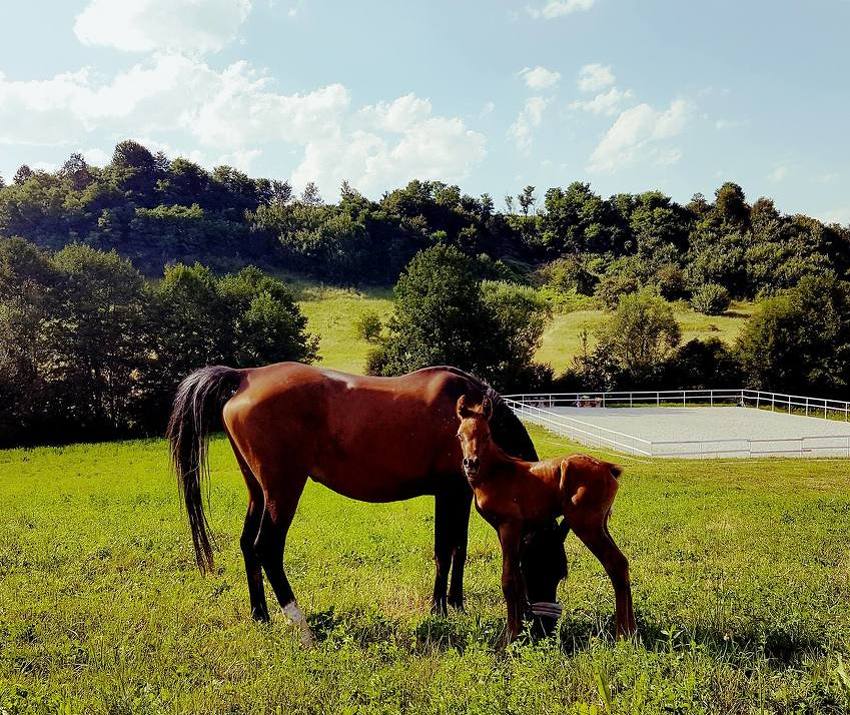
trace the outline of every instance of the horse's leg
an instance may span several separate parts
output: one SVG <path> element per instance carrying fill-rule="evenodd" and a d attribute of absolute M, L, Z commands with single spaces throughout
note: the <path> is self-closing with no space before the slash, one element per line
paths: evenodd
<path fill-rule="evenodd" d="M 244 478 L 249 494 L 249 501 L 240 541 L 240 545 L 243 555 L 247 578 L 252 617 L 256 620 L 263 621 L 269 621 L 269 615 L 264 590 L 261 563 L 255 549 L 255 543 L 259 530 L 265 500 L 261 486 L 233 440 L 228 434 L 236 459 Z"/>
<path fill-rule="evenodd" d="M 571 525 L 576 534 L 600 562 L 603 566 L 610 579 L 615 592 L 616 612 L 616 630 L 618 636 L 630 636 L 637 630 L 633 613 L 628 561 L 608 533 L 606 524 L 608 517 L 607 513 L 597 521 L 577 523 Z"/>
<path fill-rule="evenodd" d="M 457 609 L 463 611 L 464 607 L 463 584 L 464 570 L 467 552 L 469 521 L 472 501 L 472 490 L 464 480 L 454 503 L 455 513 L 452 519 L 454 540 L 454 547 L 452 553 L 451 577 L 448 596 L 448 604 Z"/>
<path fill-rule="evenodd" d="M 447 613 L 446 599 L 453 546 L 452 531 L 452 506 L 453 500 L 451 490 L 442 490 L 435 495 L 435 516 L 434 520 L 435 538 L 434 556 L 435 562 L 435 579 L 432 600 L 431 613 L 443 615 Z"/>
<path fill-rule="evenodd" d="M 293 519 L 299 498 L 306 482 L 306 475 L 293 476 L 275 482 L 271 490 L 267 488 L 265 505 L 255 546 L 270 584 L 285 614 L 299 629 L 302 644 L 309 646 L 314 644 L 313 636 L 305 617 L 298 605 L 284 569 L 283 558 L 287 533 Z"/>

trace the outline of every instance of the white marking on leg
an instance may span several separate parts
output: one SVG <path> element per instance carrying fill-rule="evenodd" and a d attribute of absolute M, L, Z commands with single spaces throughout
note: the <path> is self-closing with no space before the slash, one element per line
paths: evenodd
<path fill-rule="evenodd" d="M 304 614 L 294 599 L 282 608 L 283 612 L 288 619 L 299 629 L 301 642 L 304 647 L 313 647 L 315 644 L 315 639 Z"/>

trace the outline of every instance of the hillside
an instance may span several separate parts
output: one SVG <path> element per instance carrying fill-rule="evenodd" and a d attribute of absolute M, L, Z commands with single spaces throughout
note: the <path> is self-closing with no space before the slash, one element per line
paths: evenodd
<path fill-rule="evenodd" d="M 367 311 L 375 311 L 384 319 L 392 313 L 391 291 L 379 289 L 361 291 L 312 285 L 305 285 L 299 289 L 299 305 L 308 319 L 308 330 L 320 337 L 319 353 L 320 359 L 317 364 L 354 373 L 363 373 L 370 344 L 357 335 L 354 322 Z M 589 335 L 589 346 L 594 345 L 594 332 L 606 318 L 606 312 L 600 309 L 555 312 L 544 334 L 537 355 L 538 361 L 551 364 L 557 375 L 569 367 L 573 356 L 581 349 L 581 330 L 586 329 Z M 718 337 L 731 344 L 753 309 L 753 303 L 741 301 L 733 303 L 732 308 L 724 316 L 706 316 L 695 312 L 682 302 L 675 304 L 677 318 L 681 325 L 683 342 L 696 338 Z"/>

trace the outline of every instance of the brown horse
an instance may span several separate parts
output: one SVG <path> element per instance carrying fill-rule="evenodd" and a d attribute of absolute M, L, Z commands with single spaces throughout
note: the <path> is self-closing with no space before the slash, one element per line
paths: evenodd
<path fill-rule="evenodd" d="M 628 636 L 635 632 L 628 562 L 611 537 L 607 525 L 622 470 L 619 466 L 582 455 L 539 461 L 527 461 L 507 455 L 491 438 L 493 405 L 485 395 L 484 400 L 462 396 L 457 400 L 456 415 L 460 422 L 457 434 L 463 454 L 462 466 L 472 489 L 477 510 L 497 530 L 503 554 L 502 586 L 508 609 L 508 637 L 513 640 L 520 632 L 523 618 L 529 610 L 536 615 L 548 615 L 550 624 L 560 614 L 560 607 L 554 603 L 557 584 L 552 589 L 550 577 L 542 586 L 550 595 L 547 602 L 529 605 L 529 599 L 538 600 L 522 571 L 523 537 L 530 532 L 538 536 L 558 515 L 565 517 L 559 528 L 564 539 L 571 528 L 602 564 L 610 578 L 615 592 L 617 635 Z"/>
<path fill-rule="evenodd" d="M 431 609 L 444 613 L 447 605 L 463 608 L 463 575 L 472 492 L 461 470 L 461 454 L 456 437 L 455 404 L 463 393 L 495 405 L 492 427 L 495 440 L 505 452 L 533 460 L 537 453 L 523 425 L 490 387 L 464 372 L 450 367 L 428 368 L 397 378 L 361 377 L 289 362 L 243 370 L 220 366 L 205 367 L 189 375 L 178 387 L 168 429 L 171 452 L 190 522 L 197 562 L 202 573 L 213 567 L 213 556 L 202 502 L 201 479 L 208 475 L 207 439 L 221 418 L 249 491 L 248 509 L 240 542 L 245 561 L 252 614 L 257 620 L 269 620 L 263 585 L 262 569 L 286 614 L 301 627 L 303 641 L 312 639 L 282 565 L 286 536 L 308 476 L 342 495 L 368 502 L 386 502 L 426 495 L 435 495 L 435 579 Z"/>

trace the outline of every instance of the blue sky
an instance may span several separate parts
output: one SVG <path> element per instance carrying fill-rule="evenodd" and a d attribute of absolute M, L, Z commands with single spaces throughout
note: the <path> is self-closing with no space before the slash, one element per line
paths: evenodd
<path fill-rule="evenodd" d="M 313 178 L 327 198 L 333 198 L 343 178 L 373 198 L 415 176 L 459 183 L 468 193 L 490 192 L 497 200 L 529 183 L 542 190 L 581 178 L 603 194 L 659 188 L 682 202 L 698 191 L 710 195 L 724 179 L 740 182 L 750 199 L 773 195 L 781 209 L 850 224 L 850 53 L 846 42 L 850 5 L 847 0 L 700 3 L 644 0 L 480 0 L 413 2 L 278 0 L 29 0 L 4 9 L 0 32 L 0 174 L 9 179 L 20 162 L 50 169 L 76 150 L 101 165 L 117 141 L 129 136 L 210 167 L 227 162 L 256 175 L 291 179 L 297 188 Z"/>

